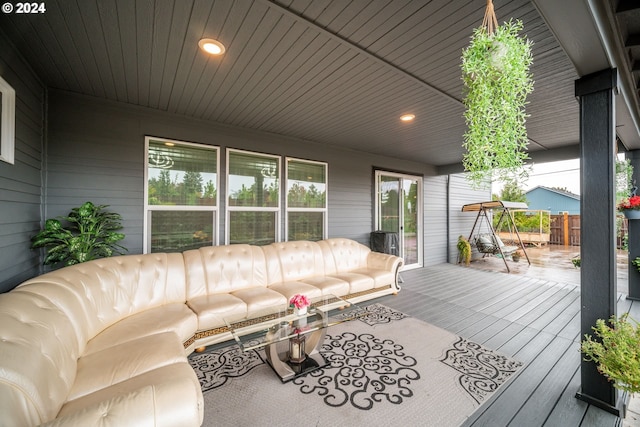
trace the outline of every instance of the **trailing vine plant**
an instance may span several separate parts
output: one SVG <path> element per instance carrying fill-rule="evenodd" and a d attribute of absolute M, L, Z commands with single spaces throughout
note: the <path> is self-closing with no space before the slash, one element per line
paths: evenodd
<path fill-rule="evenodd" d="M 468 179 L 475 188 L 482 187 L 494 179 L 500 179 L 506 181 L 521 181 L 527 177 L 527 171 L 523 163 L 529 158 L 526 151 L 528 140 L 525 124 L 527 116 L 525 109 L 526 99 L 533 89 L 533 80 L 529 69 L 532 63 L 531 42 L 519 34 L 523 29 L 522 21 L 509 21 L 498 27 L 492 0 L 487 0 L 487 7 L 482 25 L 475 29 L 469 46 L 462 52 L 462 77 L 466 90 L 466 95 L 463 102 L 466 108 L 464 116 L 468 129 L 464 136 L 463 147 L 467 150 L 462 160 Z"/>

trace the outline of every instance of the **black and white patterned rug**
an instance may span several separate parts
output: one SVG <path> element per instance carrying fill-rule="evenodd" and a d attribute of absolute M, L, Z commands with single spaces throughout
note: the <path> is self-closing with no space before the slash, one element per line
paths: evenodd
<path fill-rule="evenodd" d="M 192 355 L 188 358 L 200 381 L 205 399 L 205 426 L 248 425 L 365 425 L 370 426 L 396 424 L 435 426 L 458 426 L 522 367 L 521 363 L 491 350 L 380 304 L 373 304 L 362 308 L 360 319 L 329 328 L 321 351 L 330 365 L 283 384 L 266 363 L 262 351 L 243 352 L 235 345 Z M 298 415 L 303 416 L 304 422 L 297 419 Z"/>

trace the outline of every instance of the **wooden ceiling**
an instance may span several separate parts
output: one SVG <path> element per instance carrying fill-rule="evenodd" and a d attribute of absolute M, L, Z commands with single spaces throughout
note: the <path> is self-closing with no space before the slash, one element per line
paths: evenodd
<path fill-rule="evenodd" d="M 185 116 L 280 134 L 439 166 L 459 163 L 462 158 L 463 113 L 460 57 L 474 29 L 482 22 L 486 0 L 236 0 L 48 0 L 46 14 L 3 14 L 0 18 L 0 29 L 12 41 L 48 87 L 161 110 Z M 573 92 L 578 73 L 531 0 L 494 0 L 499 21 L 522 19 L 527 37 L 533 41 L 535 90 L 529 99 L 527 126 L 531 152 L 573 146 L 579 143 L 578 105 Z M 215 38 L 226 44 L 227 52 L 220 58 L 206 56 L 198 47 L 198 40 L 205 37 Z M 398 116 L 409 112 L 417 115 L 414 123 L 401 123 Z"/>

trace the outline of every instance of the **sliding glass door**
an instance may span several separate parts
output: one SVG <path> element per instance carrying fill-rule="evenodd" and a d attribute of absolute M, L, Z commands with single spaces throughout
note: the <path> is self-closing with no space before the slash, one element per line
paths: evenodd
<path fill-rule="evenodd" d="M 399 255 L 405 259 L 405 269 L 418 267 L 422 266 L 422 177 L 382 171 L 376 171 L 376 192 L 377 196 L 376 209 L 376 226 L 377 230 L 397 233 L 399 240 Z"/>

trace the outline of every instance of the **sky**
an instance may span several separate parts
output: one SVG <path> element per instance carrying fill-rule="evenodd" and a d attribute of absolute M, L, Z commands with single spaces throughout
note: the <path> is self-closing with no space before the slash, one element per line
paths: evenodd
<path fill-rule="evenodd" d="M 580 162 L 579 158 L 570 160 L 534 164 L 530 173 L 529 178 L 522 186 L 525 192 L 538 186 L 555 187 L 565 188 L 572 193 L 580 195 L 580 170 L 579 168 Z M 503 186 L 502 182 L 494 182 L 492 185 L 492 194 L 499 194 Z"/>

